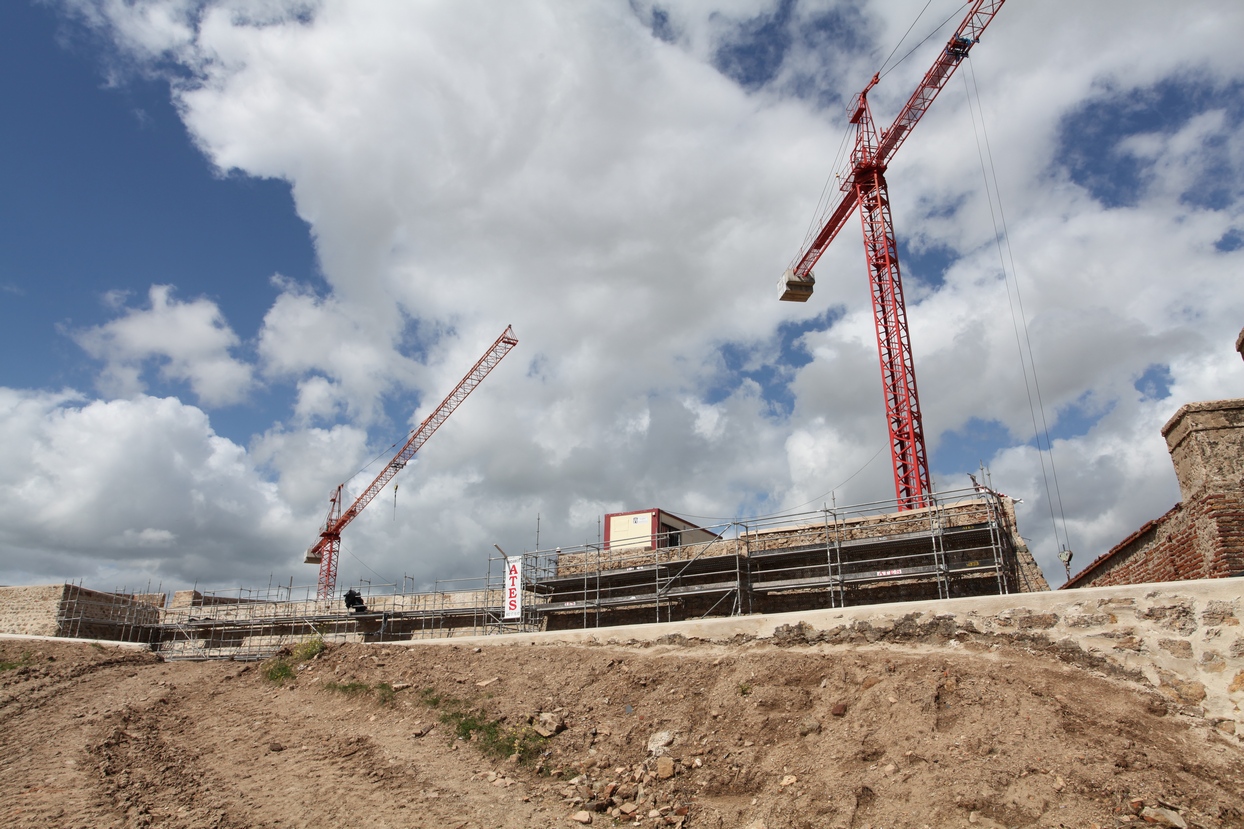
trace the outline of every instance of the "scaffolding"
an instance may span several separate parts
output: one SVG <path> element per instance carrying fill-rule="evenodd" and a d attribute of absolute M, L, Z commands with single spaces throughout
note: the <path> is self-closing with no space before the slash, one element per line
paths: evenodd
<path fill-rule="evenodd" d="M 711 540 L 681 545 L 686 533 L 489 557 L 484 578 L 438 580 L 422 591 L 410 576 L 397 585 L 362 582 L 352 587 L 352 604 L 317 597 L 317 586 L 270 585 L 259 590 L 179 591 L 168 602 L 164 593 L 95 592 L 74 584 L 65 585 L 55 622 L 58 635 L 148 643 L 166 659 L 261 660 L 314 637 L 329 642 L 383 642 L 674 621 L 711 617 L 1017 592 L 1028 589 L 1018 553 L 1022 547 L 1010 499 L 984 488 L 933 494 L 929 507 L 899 511 L 894 500 L 738 521 L 702 528 Z M 507 564 L 521 561 L 520 607 L 506 614 Z"/>
<path fill-rule="evenodd" d="M 580 547 L 530 553 L 527 567 L 537 574 L 530 588 L 542 598 L 535 608 L 549 628 L 587 627 L 913 600 L 1015 592 L 1018 588 L 1016 547 L 1020 544 L 1008 499 L 986 490 L 969 489 L 934 494 L 929 507 L 899 512 L 893 500 L 704 527 L 716 536 L 712 541 L 686 545 L 635 545 L 586 544 Z"/>
<path fill-rule="evenodd" d="M 229 659 L 245 661 L 265 659 L 285 648 L 316 637 L 326 642 L 384 642 L 483 634 L 490 632 L 501 611 L 501 592 L 479 579 L 451 579 L 434 581 L 433 590 L 415 591 L 413 580 L 405 577 L 401 585 L 364 582 L 349 588 L 358 595 L 361 604 L 349 609 L 341 601 L 317 598 L 317 586 L 271 586 L 266 590 L 237 590 L 175 595 L 172 605 L 164 611 L 157 648 L 165 659 Z"/>
<path fill-rule="evenodd" d="M 149 585 L 146 593 L 131 593 L 124 587 L 111 592 L 88 589 L 80 583 L 66 583 L 57 606 L 55 625 L 56 635 L 64 637 L 106 640 L 150 644 L 158 637 L 161 609 L 166 599 L 164 592 L 152 592 Z"/>

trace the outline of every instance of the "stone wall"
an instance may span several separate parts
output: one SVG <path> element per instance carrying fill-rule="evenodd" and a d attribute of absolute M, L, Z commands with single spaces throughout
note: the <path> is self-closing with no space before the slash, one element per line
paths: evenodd
<path fill-rule="evenodd" d="M 1015 646 L 1147 687 L 1172 711 L 1202 719 L 1221 733 L 1244 737 L 1244 581 L 1211 578 L 1206 580 L 902 603 L 604 628 L 512 634 L 487 638 L 493 644 L 624 642 L 678 642 L 680 638 L 719 641 L 759 638 L 781 645 L 831 649 L 841 644 L 905 648 L 950 648 L 990 652 Z M 446 642 L 426 640 L 401 644 L 431 646 Z M 465 646 L 471 639 L 448 642 Z"/>
<path fill-rule="evenodd" d="M 1182 501 L 1162 517 L 1149 522 L 1067 582 L 1063 588 L 1227 577 L 1244 575 L 1244 399 L 1236 399 L 1190 404 L 1181 408 L 1163 428 L 1181 490 Z"/>
<path fill-rule="evenodd" d="M 58 621 L 61 604 L 67 584 L 34 586 L 0 587 L 0 632 L 18 634 L 54 636 L 58 634 Z"/>
<path fill-rule="evenodd" d="M 150 641 L 150 628 L 158 623 L 163 594 L 130 595 L 91 590 L 72 584 L 14 587 L 0 587 L 0 633 L 103 639 L 122 641 Z"/>

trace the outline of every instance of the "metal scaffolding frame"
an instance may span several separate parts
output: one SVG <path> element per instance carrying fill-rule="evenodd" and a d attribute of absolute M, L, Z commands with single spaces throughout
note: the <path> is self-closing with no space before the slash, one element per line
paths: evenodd
<path fill-rule="evenodd" d="M 899 511 L 894 500 L 738 521 L 707 527 L 712 540 L 670 547 L 674 535 L 627 544 L 594 544 L 522 553 L 521 614 L 508 620 L 503 610 L 508 556 L 490 556 L 484 578 L 439 580 L 421 592 L 413 578 L 404 577 L 400 585 L 361 582 L 352 588 L 360 598 L 355 607 L 317 597 L 317 586 L 270 585 L 258 590 L 180 591 L 166 607 L 163 593 L 98 592 L 67 584 L 57 619 L 58 635 L 146 642 L 168 659 L 260 660 L 313 637 L 330 642 L 380 642 L 555 629 L 584 628 L 925 599 L 1015 592 L 1020 589 L 1016 532 L 1009 500 L 986 488 L 935 493 L 926 508 Z"/>
<path fill-rule="evenodd" d="M 134 593 L 125 588 L 115 589 L 111 592 L 88 589 L 79 583 L 66 583 L 57 609 L 56 628 L 58 636 L 74 638 L 97 639 L 138 643 L 151 643 L 157 638 L 164 595 L 159 588 L 153 593 L 149 584 L 146 593 Z"/>
<path fill-rule="evenodd" d="M 528 554 L 536 577 L 532 588 L 542 597 L 537 609 L 551 628 L 596 627 L 605 625 L 885 602 L 917 598 L 948 599 L 956 596 L 1011 592 L 1017 588 L 1016 538 L 1001 496 L 972 488 L 933 494 L 929 507 L 899 511 L 892 500 L 703 527 L 717 537 L 712 541 L 680 546 L 620 545 L 609 547 L 598 544 Z"/>

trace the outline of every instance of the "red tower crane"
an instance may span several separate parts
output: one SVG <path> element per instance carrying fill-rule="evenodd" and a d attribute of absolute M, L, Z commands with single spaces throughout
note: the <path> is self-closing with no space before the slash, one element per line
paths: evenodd
<path fill-rule="evenodd" d="M 410 436 L 404 445 L 365 491 L 359 495 L 348 509 L 342 512 L 342 496 L 344 484 L 338 485 L 330 499 L 330 508 L 319 540 L 307 550 L 304 562 L 310 564 L 320 564 L 317 598 L 331 600 L 334 595 L 342 530 L 378 495 L 453 412 L 518 342 L 510 325 L 453 390 Z"/>
<path fill-rule="evenodd" d="M 856 138 L 851 158 L 851 169 L 841 186 L 844 195 L 821 229 L 784 275 L 779 285 L 782 300 L 804 302 L 811 296 L 815 280 L 811 270 L 858 205 L 860 210 L 878 344 L 897 502 L 900 510 L 926 506 L 931 489 L 926 450 L 885 172 L 894 155 L 1003 4 L 1004 0 L 974 0 L 971 8 L 890 127 L 878 134 L 866 96 L 880 79 L 876 74 L 848 108 L 851 123 L 856 126 Z"/>

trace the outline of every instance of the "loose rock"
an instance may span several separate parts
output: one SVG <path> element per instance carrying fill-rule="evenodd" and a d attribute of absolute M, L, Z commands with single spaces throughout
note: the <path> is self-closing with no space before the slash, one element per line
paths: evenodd
<path fill-rule="evenodd" d="M 664 749 L 671 745 L 674 740 L 674 734 L 672 731 L 664 730 L 655 733 L 651 735 L 647 743 L 647 749 L 649 753 L 659 757 L 664 753 Z"/>
<path fill-rule="evenodd" d="M 533 729 L 542 737 L 551 737 L 567 728 L 564 719 L 560 714 L 549 712 L 542 712 L 533 720 Z"/>
<path fill-rule="evenodd" d="M 1179 813 L 1173 810 L 1157 807 L 1146 807 L 1140 812 L 1140 817 L 1147 822 L 1160 826 L 1171 827 L 1178 829 L 1187 829 L 1188 824 Z"/>

